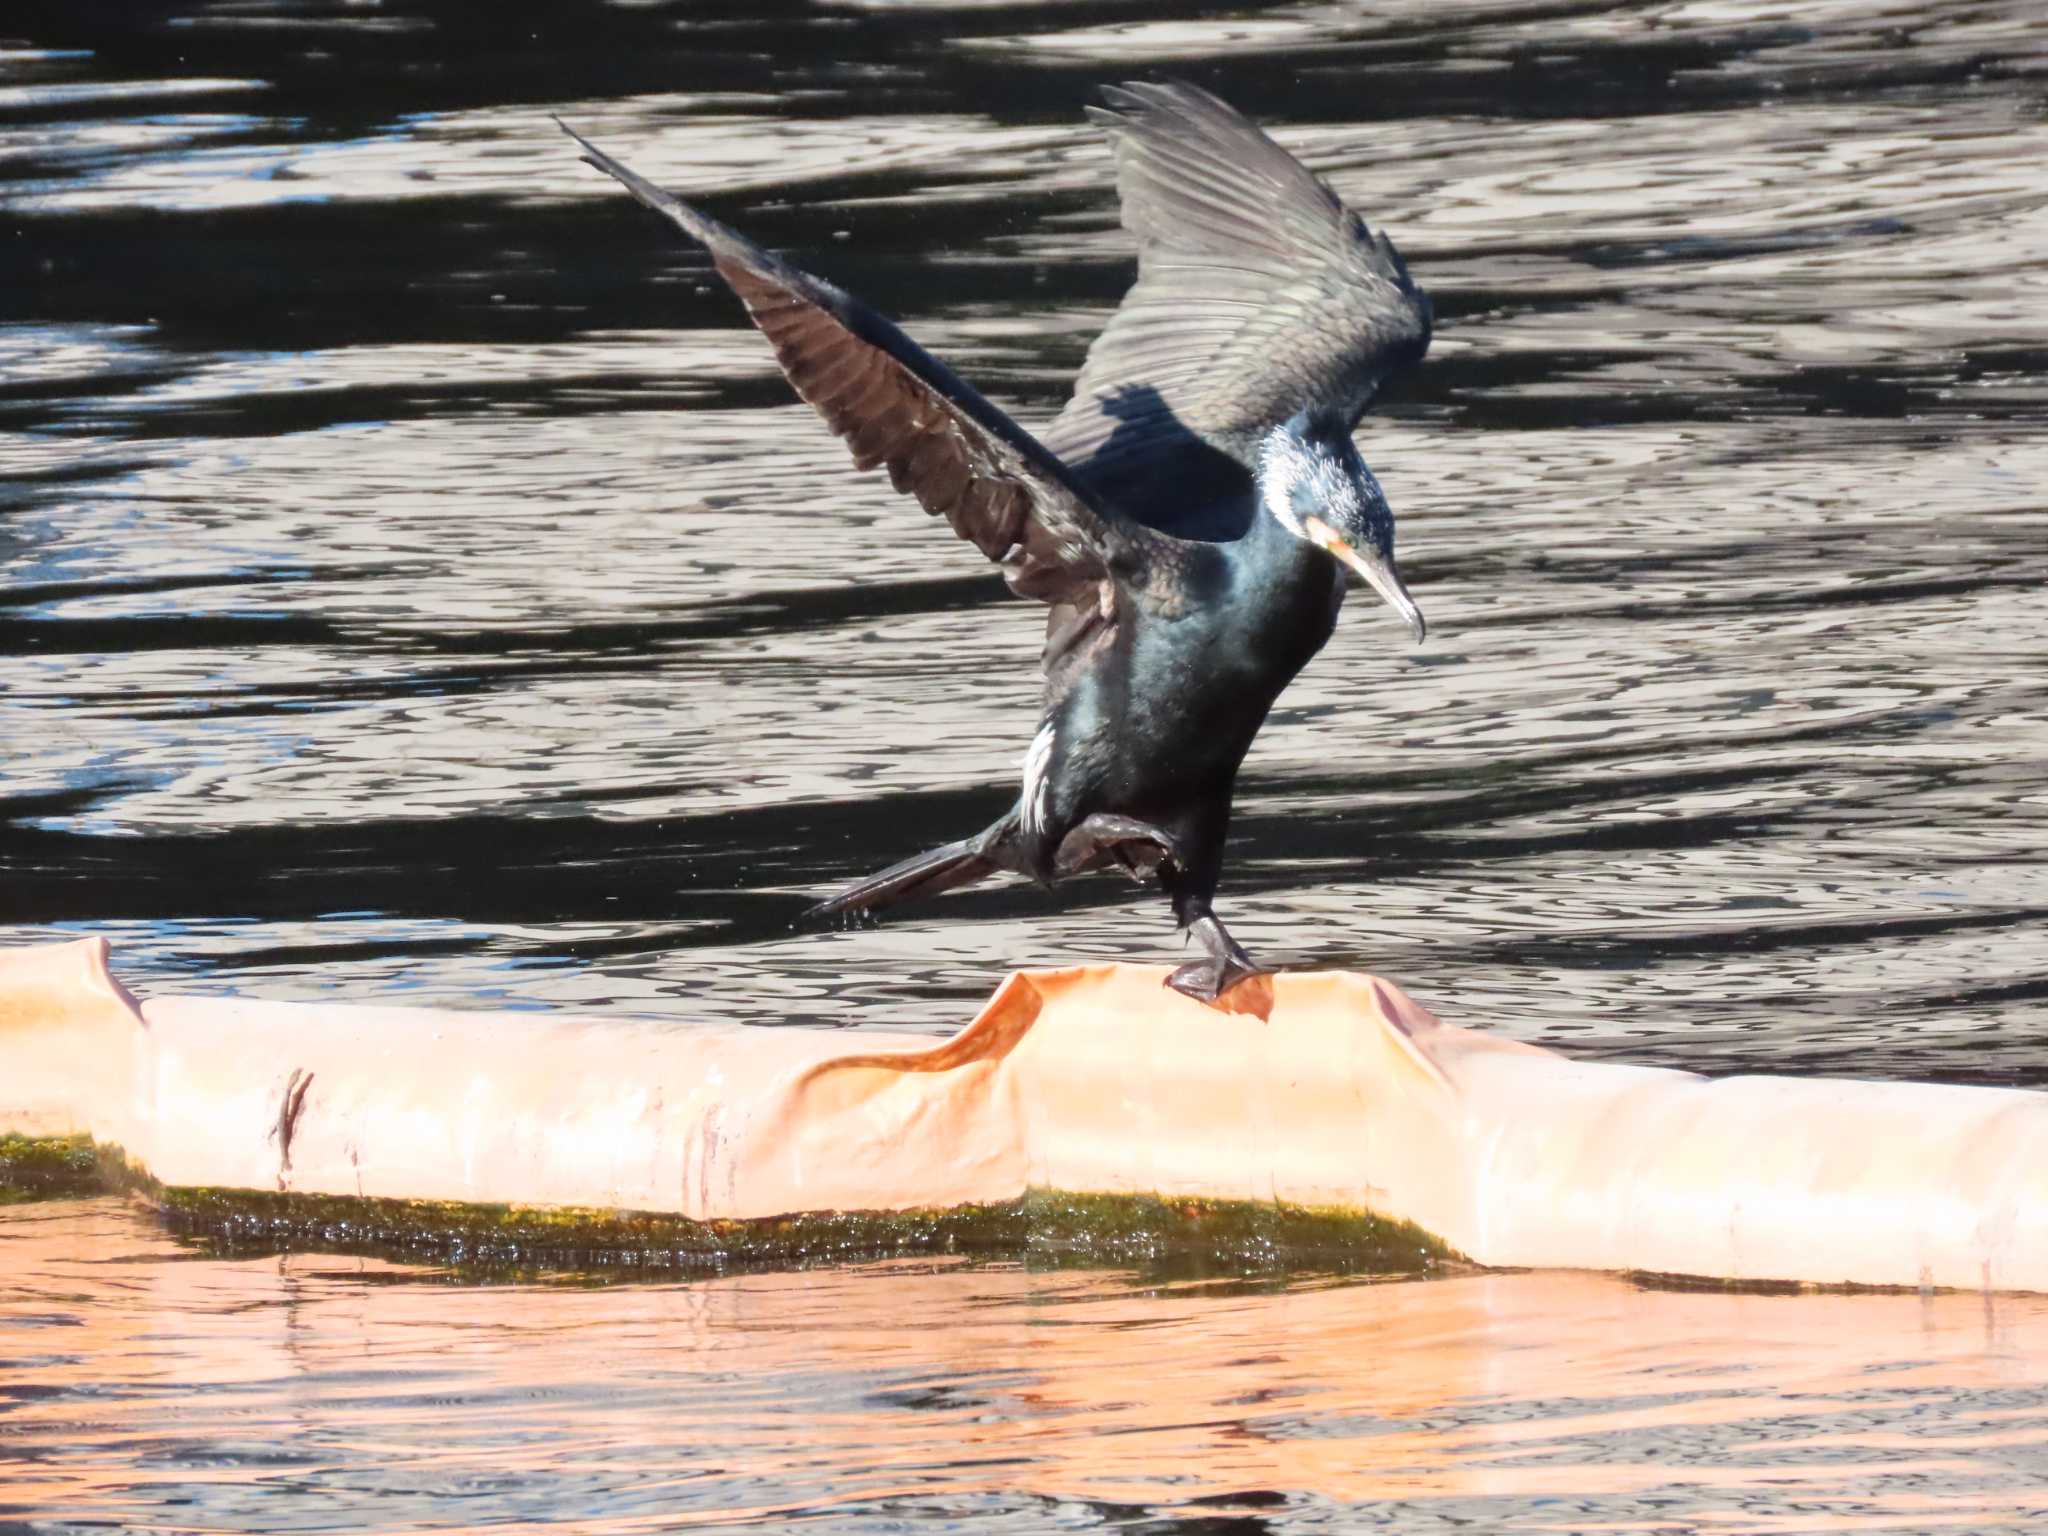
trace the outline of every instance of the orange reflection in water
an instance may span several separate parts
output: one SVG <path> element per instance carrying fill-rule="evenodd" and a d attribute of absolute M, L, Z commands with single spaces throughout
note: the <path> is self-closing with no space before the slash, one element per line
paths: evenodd
<path fill-rule="evenodd" d="M 117 1203 L 19 1208 L 0 1217 L 0 1511 L 181 1529 L 271 1529 L 280 1524 L 631 1530 L 797 1517 L 848 1530 L 886 1515 L 1069 1521 L 1092 1507 L 1253 1511 L 1269 1523 L 1331 1504 L 1508 1520 L 1521 1530 L 2018 1528 L 2048 1503 L 2048 1300 L 1945 1295 L 1767 1296 L 1647 1291 L 1609 1277 L 1493 1274 L 1422 1283 L 1140 1286 L 1117 1274 L 901 1263 L 663 1283 L 465 1285 L 373 1260 L 310 1255 L 225 1261 L 191 1255 Z"/>

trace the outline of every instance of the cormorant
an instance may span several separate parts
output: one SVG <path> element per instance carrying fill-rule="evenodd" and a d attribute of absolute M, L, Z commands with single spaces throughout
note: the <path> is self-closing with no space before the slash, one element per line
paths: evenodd
<path fill-rule="evenodd" d="M 1111 863 L 1158 882 L 1204 957 L 1174 971 L 1169 985 L 1207 1001 L 1258 969 L 1212 912 L 1237 770 L 1277 695 L 1332 634 L 1350 568 L 1409 623 L 1419 644 L 1425 624 L 1395 565 L 1393 513 L 1351 434 L 1385 380 L 1420 361 L 1430 341 L 1433 308 L 1384 233 L 1376 234 L 1295 158 L 1217 97 L 1185 83 L 1129 84 L 1089 110 L 1113 142 L 1123 223 L 1138 242 L 1138 279 L 1088 353 L 1069 405 L 1036 437 L 857 298 L 796 268 L 646 181 L 566 128 L 590 162 L 701 244 L 770 342 L 793 387 L 848 444 L 859 469 L 886 466 L 893 481 L 999 565 L 1012 590 L 1049 605 L 1042 721 L 1024 757 L 1016 805 L 981 833 L 906 860 L 836 893 L 810 915 L 866 911 L 1008 871 L 1045 883 Z"/>

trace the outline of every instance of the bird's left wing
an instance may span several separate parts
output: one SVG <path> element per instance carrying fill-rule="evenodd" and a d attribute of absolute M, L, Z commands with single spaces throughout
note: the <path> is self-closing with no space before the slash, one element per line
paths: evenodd
<path fill-rule="evenodd" d="M 792 386 L 850 446 L 858 468 L 887 467 L 892 481 L 1000 565 L 1013 591 L 1057 605 L 1109 607 L 1118 577 L 1156 565 L 1171 540 L 1102 507 L 1038 441 L 892 323 L 847 293 L 787 263 L 649 182 L 562 124 L 588 160 L 708 249 L 714 264 L 769 340 Z"/>
<path fill-rule="evenodd" d="M 1422 359 L 1432 332 L 1432 308 L 1384 232 L 1374 232 L 1297 159 L 1227 104 L 1191 84 L 1169 82 L 1108 89 L 1109 110 L 1089 109 L 1113 142 L 1124 225 L 1138 240 L 1139 278 L 1089 351 L 1071 402 L 1044 435 L 1048 447 L 1110 502 L 1134 491 L 1157 501 L 1167 485 L 1185 499 L 1203 485 L 1245 489 L 1264 433 L 1306 409 L 1351 429 L 1385 380 Z"/>

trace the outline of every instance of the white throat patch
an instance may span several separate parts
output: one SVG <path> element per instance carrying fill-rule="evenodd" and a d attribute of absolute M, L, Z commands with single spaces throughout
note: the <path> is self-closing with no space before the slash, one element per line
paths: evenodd
<path fill-rule="evenodd" d="M 1305 447 L 1298 438 L 1278 429 L 1266 436 L 1259 449 L 1258 481 L 1266 509 L 1292 535 L 1314 543 L 1296 509 L 1297 497 L 1305 493 L 1327 522 L 1330 518 L 1329 510 L 1344 503 L 1352 490 L 1342 466 L 1333 458 Z"/>

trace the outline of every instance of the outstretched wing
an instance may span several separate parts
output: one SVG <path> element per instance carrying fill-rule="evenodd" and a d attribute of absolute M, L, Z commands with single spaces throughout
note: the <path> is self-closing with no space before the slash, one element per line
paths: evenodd
<path fill-rule="evenodd" d="M 1038 441 L 889 321 L 840 289 L 795 268 L 640 177 L 562 124 L 592 163 L 708 249 L 718 271 L 744 303 L 796 390 L 850 446 L 858 468 L 886 467 L 897 490 L 908 492 L 1001 567 L 1012 589 L 1064 609 L 1112 611 L 1121 579 L 1140 574 L 1163 553 L 1164 537 L 1104 509 Z"/>
<path fill-rule="evenodd" d="M 1352 428 L 1386 378 L 1422 359 L 1431 335 L 1432 307 L 1384 233 L 1375 234 L 1300 162 L 1225 103 L 1190 84 L 1134 84 L 1104 91 L 1113 110 L 1089 109 L 1112 136 L 1124 224 L 1139 242 L 1139 278 L 1089 352 L 1071 401 L 1044 438 L 1081 479 L 1112 503 L 1146 487 L 1182 489 L 1253 467 L 1260 438 L 1304 409 Z"/>

